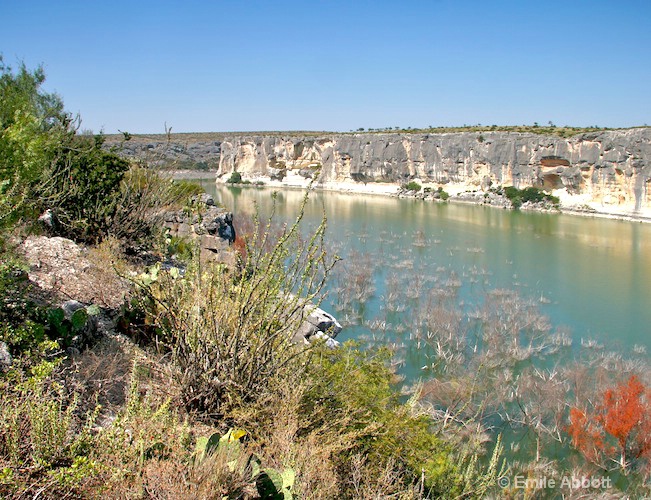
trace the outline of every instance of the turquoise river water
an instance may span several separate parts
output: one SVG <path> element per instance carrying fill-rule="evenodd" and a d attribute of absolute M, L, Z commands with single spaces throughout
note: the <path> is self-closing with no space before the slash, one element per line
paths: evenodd
<path fill-rule="evenodd" d="M 387 293 L 387 281 L 397 281 L 423 295 L 443 279 L 458 281 L 457 300 L 468 307 L 488 290 L 500 288 L 516 289 L 522 297 L 537 301 L 553 327 L 565 327 L 575 342 L 591 339 L 626 352 L 634 347 L 651 349 L 651 224 L 558 214 L 521 212 L 464 204 L 425 202 L 419 200 L 322 192 L 310 194 L 304 220 L 308 226 L 316 227 L 325 212 L 328 219 L 327 241 L 349 269 L 355 269 L 355 260 L 363 261 L 372 271 L 373 291 L 361 310 L 355 310 L 356 320 L 346 321 L 350 311 L 340 311 L 340 318 L 346 327 L 340 337 L 344 339 L 368 333 L 372 319 L 382 318 L 382 305 Z M 263 217 L 271 211 L 273 190 L 268 188 L 215 186 L 214 181 L 202 181 L 203 187 L 235 215 L 235 227 L 239 217 L 252 213 L 256 203 Z M 304 192 L 300 190 L 282 190 L 277 194 L 277 220 L 290 221 L 296 217 Z M 337 290 L 331 290 L 324 307 L 331 306 L 337 316 L 335 300 Z"/>

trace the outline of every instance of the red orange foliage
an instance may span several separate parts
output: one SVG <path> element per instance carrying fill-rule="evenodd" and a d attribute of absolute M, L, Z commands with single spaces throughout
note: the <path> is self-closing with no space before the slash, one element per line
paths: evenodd
<path fill-rule="evenodd" d="M 632 462 L 642 458 L 648 459 L 651 455 L 651 390 L 647 387 L 635 376 L 631 376 L 627 382 L 606 390 L 603 395 L 603 402 L 594 406 L 593 410 L 589 412 L 574 408 L 570 408 L 570 423 L 567 429 L 573 444 L 590 462 L 605 465 L 609 459 L 617 461 L 622 468 L 629 468 Z"/>
<path fill-rule="evenodd" d="M 245 263 L 247 259 L 247 252 L 246 243 L 244 238 L 238 234 L 235 239 L 232 245 L 233 249 L 238 253 L 242 263 Z"/>

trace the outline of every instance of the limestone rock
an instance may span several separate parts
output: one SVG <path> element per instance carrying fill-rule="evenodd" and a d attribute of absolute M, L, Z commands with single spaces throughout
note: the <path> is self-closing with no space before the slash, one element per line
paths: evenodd
<path fill-rule="evenodd" d="M 225 177 L 236 170 L 246 177 L 278 177 L 281 172 L 291 172 L 306 177 L 310 170 L 320 170 L 319 181 L 392 182 L 399 185 L 419 177 L 422 182 L 440 185 L 457 184 L 485 189 L 487 185 L 539 186 L 549 189 L 567 189 L 569 193 L 587 195 L 590 200 L 597 202 L 610 195 L 619 203 L 637 209 L 651 207 L 651 127 L 621 130 L 599 130 L 569 137 L 547 136 L 538 134 L 495 131 L 447 133 L 415 133 L 323 134 L 319 136 L 224 134 L 217 140 L 199 140 L 185 147 L 168 149 L 162 157 L 169 163 L 184 161 L 218 166 L 218 174 Z M 130 143 L 125 154 L 135 156 L 146 154 L 151 141 Z M 163 140 L 154 147 L 162 148 Z"/>
<path fill-rule="evenodd" d="M 339 343 L 333 340 L 343 329 L 340 323 L 331 315 L 322 309 L 312 304 L 304 304 L 302 314 L 303 320 L 293 338 L 293 342 L 302 342 L 309 343 L 316 338 L 325 338 L 327 346 L 334 347 Z"/>
<path fill-rule="evenodd" d="M 31 281 L 36 284 L 42 293 L 63 300 L 73 298 L 79 302 L 89 304 L 94 303 L 107 308 L 119 308 L 130 294 L 131 286 L 126 279 L 119 278 L 100 256 L 91 255 L 87 250 L 68 239 L 59 237 L 29 236 L 21 245 L 21 250 L 30 265 L 28 276 Z"/>
<path fill-rule="evenodd" d="M 0 373 L 6 372 L 11 366 L 13 361 L 10 353 L 9 352 L 7 344 L 4 342 L 0 341 Z"/>
<path fill-rule="evenodd" d="M 200 249 L 200 258 L 205 261 L 216 261 L 232 264 L 236 261 L 228 247 L 235 241 L 236 233 L 233 224 L 233 214 L 215 205 L 214 199 L 210 195 L 204 194 L 195 200 L 199 205 L 199 213 L 190 215 L 181 211 L 165 214 L 165 225 L 169 230 L 171 236 L 186 237 L 198 240 Z"/>

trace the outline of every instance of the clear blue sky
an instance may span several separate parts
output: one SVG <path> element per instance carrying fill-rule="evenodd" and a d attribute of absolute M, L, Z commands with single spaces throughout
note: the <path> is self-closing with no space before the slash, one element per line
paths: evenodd
<path fill-rule="evenodd" d="M 61 94 L 68 110 L 81 115 L 84 128 L 97 131 L 163 132 L 165 122 L 175 132 L 245 130 L 344 130 L 387 126 L 416 127 L 473 124 L 544 124 L 625 127 L 651 123 L 651 0 L 473 1 L 468 0 L 394 1 L 299 1 L 295 0 L 237 1 L 108 1 L 0 0 L 0 50 L 7 64 L 22 60 L 32 68 L 42 63 L 47 73 L 46 89 Z"/>

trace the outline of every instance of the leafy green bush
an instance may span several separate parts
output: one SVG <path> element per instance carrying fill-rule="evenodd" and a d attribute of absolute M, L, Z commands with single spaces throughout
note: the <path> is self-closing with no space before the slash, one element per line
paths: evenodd
<path fill-rule="evenodd" d="M 386 350 L 374 352 L 355 348 L 353 343 L 346 347 L 322 353 L 311 367 L 311 377 L 315 384 L 313 389 L 306 397 L 304 410 L 307 414 L 329 418 L 341 416 L 346 425 L 338 430 L 343 434 L 357 434 L 349 449 L 343 451 L 339 458 L 339 467 L 344 467 L 354 455 L 361 453 L 368 458 L 372 475 L 379 475 L 389 460 L 395 463 L 405 485 L 418 482 L 424 469 L 427 490 L 446 484 L 453 489 L 456 469 L 450 450 L 432 432 L 427 418 L 411 416 L 409 407 L 400 404 L 398 393 L 392 385 L 393 375 L 387 367 L 390 355 Z"/>
<path fill-rule="evenodd" d="M 68 139 L 60 148 L 53 166 L 47 175 L 53 180 L 35 188 L 40 200 L 40 209 L 50 208 L 54 213 L 57 223 L 55 229 L 57 233 L 75 240 L 95 243 L 108 233 L 111 222 L 119 207 L 117 203 L 122 179 L 129 168 L 129 163 L 116 155 L 102 149 L 103 137 L 75 136 Z"/>
<path fill-rule="evenodd" d="M 109 234 L 125 239 L 138 241 L 146 238 L 159 221 L 156 217 L 162 210 L 182 202 L 182 198 L 191 191 L 156 178 L 155 174 L 136 167 L 128 174 L 130 163 L 103 148 L 103 136 L 80 135 L 76 133 L 77 123 L 64 111 L 61 99 L 54 94 L 44 93 L 41 88 L 46 76 L 41 68 L 31 72 L 23 65 L 15 72 L 0 59 L 0 180 L 0 227 L 9 228 L 22 217 L 33 218 L 47 209 L 51 210 L 53 217 L 52 232 L 82 242 L 97 243 Z"/>
<path fill-rule="evenodd" d="M 421 190 L 421 185 L 415 181 L 411 181 L 402 187 L 408 191 L 415 191 L 417 192 Z"/>
<path fill-rule="evenodd" d="M 503 189 L 504 194 L 511 202 L 513 208 L 516 209 L 520 208 L 523 203 L 528 202 L 536 203 L 545 202 L 558 206 L 559 202 L 559 198 L 546 193 L 539 188 L 531 186 L 521 190 L 513 186 L 508 186 Z"/>
<path fill-rule="evenodd" d="M 242 182 L 242 177 L 240 173 L 236 171 L 233 171 L 230 177 L 227 181 L 227 183 L 233 184 L 237 184 Z"/>
<path fill-rule="evenodd" d="M 61 142 L 68 136 L 72 120 L 64 113 L 61 99 L 54 94 L 45 93 L 41 89 L 45 76 L 42 67 L 30 72 L 23 63 L 15 73 L 0 57 L 0 227 L 10 226 L 30 209 L 35 198 L 31 189 L 43 181 L 51 183 L 52 179 L 42 176 L 44 168 L 50 165 L 54 158 Z"/>

